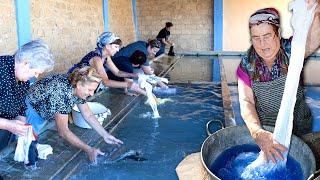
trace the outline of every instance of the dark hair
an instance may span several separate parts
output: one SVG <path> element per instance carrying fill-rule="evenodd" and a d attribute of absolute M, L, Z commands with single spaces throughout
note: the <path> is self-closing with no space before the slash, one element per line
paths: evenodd
<path fill-rule="evenodd" d="M 142 51 L 136 50 L 130 57 L 130 62 L 133 64 L 137 65 L 141 65 L 145 63 L 146 61 L 146 56 Z"/>
<path fill-rule="evenodd" d="M 281 28 L 273 24 L 267 23 L 272 26 L 272 30 L 273 30 L 276 36 L 281 38 Z M 250 34 L 251 32 L 251 27 L 250 29 Z"/>
<path fill-rule="evenodd" d="M 121 39 L 117 39 L 113 42 L 109 44 L 116 44 L 120 46 L 122 46 L 122 42 Z"/>
<path fill-rule="evenodd" d="M 166 22 L 166 27 L 168 28 L 173 26 L 172 22 Z"/>
<path fill-rule="evenodd" d="M 149 44 L 151 48 L 156 48 L 154 47 L 159 48 L 160 48 L 161 44 L 160 41 L 159 41 L 156 39 L 152 39 L 148 41 L 148 46 Z"/>
<path fill-rule="evenodd" d="M 269 24 L 272 25 L 272 28 L 274 32 L 277 37 L 281 37 L 281 33 L 280 35 L 281 31 L 280 33 L 280 27 L 276 26 L 277 25 Z"/>

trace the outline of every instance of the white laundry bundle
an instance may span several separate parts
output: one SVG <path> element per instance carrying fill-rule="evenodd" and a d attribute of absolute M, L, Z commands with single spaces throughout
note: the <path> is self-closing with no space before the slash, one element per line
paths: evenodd
<path fill-rule="evenodd" d="M 17 145 L 16 148 L 14 158 L 14 160 L 20 162 L 25 162 L 23 163 L 27 164 L 29 163 L 28 156 L 29 152 L 29 148 L 31 144 L 31 142 L 36 140 L 35 136 L 33 134 L 32 126 L 30 125 L 25 125 L 28 126 L 27 135 L 23 137 L 21 136 L 18 137 Z"/>
<path fill-rule="evenodd" d="M 49 154 L 53 154 L 53 149 L 50 145 L 46 144 L 38 144 L 36 145 L 38 152 L 38 157 L 41 159 L 47 159 L 47 157 Z"/>
<path fill-rule="evenodd" d="M 146 77 L 146 81 L 152 84 L 156 84 L 161 81 L 167 84 L 169 83 L 168 79 L 166 78 L 159 77 L 153 74 L 151 75 L 143 75 Z"/>
<path fill-rule="evenodd" d="M 24 164 L 29 165 L 34 165 L 38 158 L 42 159 L 46 159 L 49 154 L 53 154 L 53 150 L 51 146 L 50 145 L 42 144 L 38 144 L 36 135 L 33 133 L 33 129 L 31 125 L 25 125 L 28 126 L 27 135 L 23 137 L 22 136 L 18 137 L 18 139 L 14 157 L 14 160 L 20 162 L 24 162 Z M 33 142 L 35 145 L 35 147 L 33 147 Z M 32 158 L 31 160 L 28 158 Z M 36 157 L 33 156 L 38 156 Z"/>

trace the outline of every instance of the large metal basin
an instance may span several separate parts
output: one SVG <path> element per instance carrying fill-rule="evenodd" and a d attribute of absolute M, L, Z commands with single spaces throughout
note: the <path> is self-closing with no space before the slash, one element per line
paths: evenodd
<path fill-rule="evenodd" d="M 246 126 L 231 126 L 233 127 L 228 127 L 217 131 L 209 136 L 203 143 L 201 149 L 201 160 L 208 173 L 209 173 L 212 179 L 220 179 L 212 173 L 209 169 L 212 164 L 221 153 L 225 150 L 232 147 L 237 145 L 248 144 L 255 144 L 255 143 L 248 130 Z M 304 179 L 306 179 L 315 172 L 316 169 L 315 158 L 310 148 L 301 139 L 294 135 L 293 135 L 291 139 L 291 145 L 289 153 L 295 160 L 299 162 L 301 166 L 303 171 Z M 266 127 L 266 129 L 271 131 L 273 129 L 270 127 Z"/>

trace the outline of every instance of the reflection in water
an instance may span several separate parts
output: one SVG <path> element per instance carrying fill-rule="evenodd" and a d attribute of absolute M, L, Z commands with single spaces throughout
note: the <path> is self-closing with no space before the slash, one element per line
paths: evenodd
<path fill-rule="evenodd" d="M 212 69 L 213 64 L 211 59 L 207 58 L 203 59 L 194 57 L 184 57 L 183 59 L 179 60 L 179 61 L 169 73 L 168 72 L 167 78 L 170 79 L 170 82 L 184 82 L 182 83 L 189 82 L 208 82 L 212 81 L 213 67 Z"/>

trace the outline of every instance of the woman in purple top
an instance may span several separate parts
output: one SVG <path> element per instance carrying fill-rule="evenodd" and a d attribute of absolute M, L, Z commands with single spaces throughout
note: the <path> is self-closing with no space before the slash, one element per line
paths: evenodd
<path fill-rule="evenodd" d="M 291 52 L 291 39 L 282 39 L 280 32 L 280 20 L 278 11 L 272 7 L 259 10 L 252 14 L 249 20 L 249 27 L 252 46 L 248 50 L 246 56 L 242 59 L 237 71 L 239 98 L 241 114 L 253 138 L 264 153 L 266 158 L 276 163 L 276 158 L 282 158 L 281 152 L 286 151 L 286 148 L 274 140 L 271 133 L 263 129 L 263 125 L 274 126 L 280 106 L 289 64 Z M 305 102 L 303 88 L 299 85 L 294 113 L 294 122 L 293 133 L 299 136 L 311 132 L 312 122 L 310 110 Z M 320 36 L 319 5 L 318 5 L 311 28 L 308 35 L 305 57 L 307 57 L 315 51 L 320 46 Z"/>

